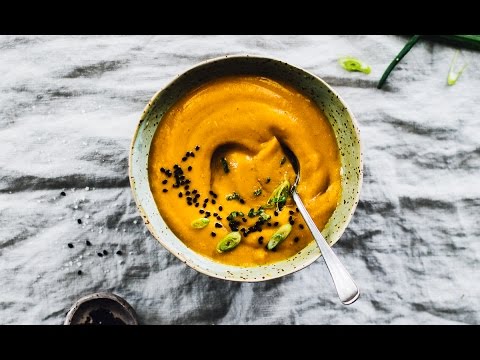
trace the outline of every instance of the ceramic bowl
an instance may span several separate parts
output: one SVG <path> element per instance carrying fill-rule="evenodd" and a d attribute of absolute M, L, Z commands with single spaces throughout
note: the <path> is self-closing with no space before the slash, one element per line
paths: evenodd
<path fill-rule="evenodd" d="M 340 151 L 342 178 L 342 195 L 337 207 L 322 233 L 331 246 L 337 242 L 346 228 L 354 212 L 359 199 L 363 176 L 362 151 L 358 125 L 351 111 L 343 99 L 322 79 L 300 68 L 275 59 L 256 56 L 236 55 L 212 59 L 196 65 L 178 76 L 160 91 L 155 94 L 143 111 L 131 144 L 129 163 L 129 174 L 132 191 L 139 211 L 146 225 L 154 237 L 168 250 L 186 264 L 199 272 L 218 278 L 236 281 L 263 281 L 280 277 L 304 268 L 316 260 L 322 254 L 314 241 L 290 258 L 273 264 L 251 267 L 240 267 L 218 263 L 191 250 L 170 230 L 158 210 L 150 189 L 148 174 L 148 157 L 153 136 L 163 116 L 174 103 L 188 92 L 206 82 L 221 76 L 237 74 L 259 75 L 282 81 L 291 85 L 310 97 L 323 111 L 333 128 Z"/>

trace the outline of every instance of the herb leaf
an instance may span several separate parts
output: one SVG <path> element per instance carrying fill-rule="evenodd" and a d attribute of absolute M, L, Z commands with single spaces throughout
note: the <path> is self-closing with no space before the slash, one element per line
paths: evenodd
<path fill-rule="evenodd" d="M 339 59 L 340 66 L 341 65 L 345 70 L 350 71 L 357 71 L 362 72 L 368 75 L 371 71 L 371 67 L 366 64 L 360 60 L 353 57 L 343 57 Z"/>
<path fill-rule="evenodd" d="M 236 200 L 237 200 L 241 199 L 240 195 L 238 193 L 234 192 L 232 193 L 227 195 L 226 198 L 227 201 Z"/>
<path fill-rule="evenodd" d="M 264 206 L 260 206 L 256 212 L 254 209 L 255 208 L 252 208 L 249 210 L 248 217 L 253 218 L 258 216 L 259 218 L 260 219 L 265 221 L 270 219 L 272 217 L 266 213 L 263 207 Z"/>
<path fill-rule="evenodd" d="M 240 211 L 235 211 L 231 212 L 227 217 L 227 220 L 231 221 L 237 217 L 237 216 L 242 217 L 244 216 L 244 213 Z"/>
<path fill-rule="evenodd" d="M 258 196 L 262 194 L 262 190 L 263 189 L 259 188 L 257 189 L 253 192 L 254 196 Z"/>
<path fill-rule="evenodd" d="M 222 158 L 221 161 L 223 169 L 226 175 L 227 174 L 230 172 L 227 160 L 225 159 L 227 158 Z"/>

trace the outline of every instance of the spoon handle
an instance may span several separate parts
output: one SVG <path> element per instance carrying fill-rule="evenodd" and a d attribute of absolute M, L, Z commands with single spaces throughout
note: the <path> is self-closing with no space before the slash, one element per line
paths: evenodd
<path fill-rule="evenodd" d="M 351 304 L 357 300 L 360 294 L 358 288 L 348 272 L 333 251 L 315 224 L 304 205 L 297 192 L 293 191 L 292 197 L 317 243 L 321 251 L 324 260 L 331 275 L 339 297 L 343 304 L 347 305 Z"/>

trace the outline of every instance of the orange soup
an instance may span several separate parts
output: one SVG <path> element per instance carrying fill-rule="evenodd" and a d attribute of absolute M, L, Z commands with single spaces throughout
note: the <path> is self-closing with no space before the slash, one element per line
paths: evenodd
<path fill-rule="evenodd" d="M 294 171 L 280 144 L 284 143 L 294 152 L 300 163 L 301 179 L 297 190 L 318 227 L 322 230 L 336 208 L 341 192 L 340 157 L 334 133 L 326 117 L 313 101 L 290 86 L 268 78 L 253 76 L 229 76 L 212 81 L 190 92 L 172 106 L 162 119 L 154 136 L 149 155 L 149 178 L 151 190 L 160 213 L 174 233 L 191 249 L 218 262 L 239 266 L 252 266 L 272 263 L 291 257 L 314 239 L 288 193 L 295 179 Z"/>

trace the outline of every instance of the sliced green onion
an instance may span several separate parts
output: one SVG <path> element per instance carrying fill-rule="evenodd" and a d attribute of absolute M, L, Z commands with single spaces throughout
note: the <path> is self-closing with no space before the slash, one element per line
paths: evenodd
<path fill-rule="evenodd" d="M 455 67 L 456 61 L 459 51 L 457 50 L 454 55 L 450 66 L 447 78 L 447 84 L 450 86 L 454 85 L 467 66 L 466 62 L 462 68 L 457 72 L 454 71 Z"/>
<path fill-rule="evenodd" d="M 366 74 L 370 74 L 371 70 L 370 66 L 369 66 L 360 60 L 353 57 L 343 57 L 339 59 L 340 66 L 341 65 L 345 70 L 350 71 L 357 71 L 362 72 Z"/>
<path fill-rule="evenodd" d="M 289 181 L 285 178 L 285 180 L 276 188 L 274 190 L 267 202 L 267 205 L 264 207 L 270 208 L 274 207 L 276 205 L 278 212 L 282 209 L 286 202 L 289 195 L 290 185 Z"/>
<path fill-rule="evenodd" d="M 241 240 L 241 236 L 239 232 L 232 232 L 228 234 L 217 244 L 216 250 L 217 248 L 217 252 L 221 253 L 232 250 L 234 248 L 239 244 Z"/>
<path fill-rule="evenodd" d="M 192 227 L 196 229 L 201 229 L 205 227 L 209 224 L 210 220 L 207 218 L 201 218 L 194 220 L 191 224 Z"/>
<path fill-rule="evenodd" d="M 288 223 L 284 225 L 283 225 L 273 234 L 268 243 L 267 246 L 268 249 L 271 250 L 274 248 L 284 240 L 286 239 L 286 238 L 290 233 L 292 229 L 292 226 Z"/>

